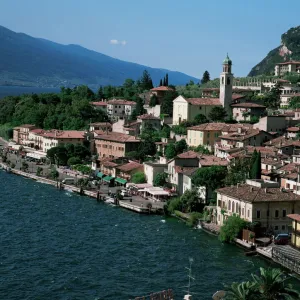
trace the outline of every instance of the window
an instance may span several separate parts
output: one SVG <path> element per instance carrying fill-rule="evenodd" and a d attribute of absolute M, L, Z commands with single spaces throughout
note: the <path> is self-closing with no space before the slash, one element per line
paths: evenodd
<path fill-rule="evenodd" d="M 231 201 L 229 199 L 228 206 L 228 210 L 231 210 Z"/>
<path fill-rule="evenodd" d="M 235 212 L 238 213 L 239 212 L 238 203 L 236 203 L 236 207 Z"/>
<path fill-rule="evenodd" d="M 250 210 L 248 209 L 247 216 L 249 219 L 250 215 Z"/>
<path fill-rule="evenodd" d="M 278 230 L 278 226 L 277 225 L 273 228 L 276 230 Z"/>
<path fill-rule="evenodd" d="M 227 80 L 227 85 L 230 85 L 230 77 L 228 77 Z"/>
<path fill-rule="evenodd" d="M 121 106 L 118 107 L 121 108 Z"/>
<path fill-rule="evenodd" d="M 285 225 L 282 225 L 282 230 L 285 230 Z"/>
<path fill-rule="evenodd" d="M 222 77 L 222 84 L 224 84 L 224 77 Z"/>
<path fill-rule="evenodd" d="M 207 136 L 208 139 L 210 137 L 210 133 L 208 131 Z"/>
<path fill-rule="evenodd" d="M 117 111 L 114 112 L 117 113 Z"/>
<path fill-rule="evenodd" d="M 269 210 L 267 210 L 267 217 L 269 217 Z"/>
<path fill-rule="evenodd" d="M 282 213 L 282 217 L 286 217 L 286 209 L 283 209 Z"/>
<path fill-rule="evenodd" d="M 200 106 L 199 109 L 200 110 L 203 108 Z"/>
<path fill-rule="evenodd" d="M 256 213 L 256 218 L 259 219 L 260 219 L 261 215 L 261 211 L 259 210 L 257 210 Z"/>
<path fill-rule="evenodd" d="M 278 218 L 279 216 L 279 210 L 275 210 L 275 218 Z"/>
<path fill-rule="evenodd" d="M 218 200 L 218 206 L 221 207 L 221 200 Z"/>

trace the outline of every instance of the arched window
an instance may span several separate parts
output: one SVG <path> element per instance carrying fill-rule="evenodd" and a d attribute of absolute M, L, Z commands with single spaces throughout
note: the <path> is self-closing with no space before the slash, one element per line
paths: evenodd
<path fill-rule="evenodd" d="M 235 212 L 238 213 L 239 212 L 238 207 L 238 203 L 236 203 L 236 207 Z"/>
<path fill-rule="evenodd" d="M 229 199 L 228 206 L 228 210 L 231 210 L 231 201 Z"/>
<path fill-rule="evenodd" d="M 222 77 L 222 84 L 224 84 L 224 77 Z"/>
<path fill-rule="evenodd" d="M 227 85 L 230 85 L 230 77 L 228 77 L 227 80 Z"/>

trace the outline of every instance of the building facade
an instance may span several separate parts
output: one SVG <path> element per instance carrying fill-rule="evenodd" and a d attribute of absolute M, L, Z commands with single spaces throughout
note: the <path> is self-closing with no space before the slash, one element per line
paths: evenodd
<path fill-rule="evenodd" d="M 136 102 L 122 99 L 112 99 L 114 100 L 109 100 L 107 103 L 107 113 L 110 118 L 118 119 L 120 118 L 122 119 L 131 116 L 132 113 L 136 106 Z"/>

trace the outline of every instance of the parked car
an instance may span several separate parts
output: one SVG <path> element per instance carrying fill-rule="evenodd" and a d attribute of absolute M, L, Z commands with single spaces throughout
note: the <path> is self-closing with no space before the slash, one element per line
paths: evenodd
<path fill-rule="evenodd" d="M 121 190 L 120 194 L 124 197 L 128 197 L 129 195 L 127 190 L 123 189 L 124 190 Z"/>
<path fill-rule="evenodd" d="M 287 245 L 289 242 L 290 238 L 289 234 L 279 234 L 275 237 L 274 242 L 277 245 Z"/>

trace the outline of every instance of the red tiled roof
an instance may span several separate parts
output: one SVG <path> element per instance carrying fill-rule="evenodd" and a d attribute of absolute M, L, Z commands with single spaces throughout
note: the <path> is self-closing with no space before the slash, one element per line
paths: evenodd
<path fill-rule="evenodd" d="M 275 65 L 284 65 L 295 64 L 299 64 L 300 66 L 300 62 L 298 61 L 288 61 L 286 62 L 278 63 Z"/>
<path fill-rule="evenodd" d="M 202 167 L 209 166 L 213 166 L 217 165 L 222 166 L 226 166 L 228 165 L 228 161 L 224 159 L 217 157 L 213 155 L 202 155 L 201 154 L 199 163 Z"/>
<path fill-rule="evenodd" d="M 233 104 L 230 106 L 234 107 L 249 108 L 266 108 L 266 106 L 254 103 L 240 103 L 236 104 Z"/>
<path fill-rule="evenodd" d="M 226 195 L 232 198 L 238 199 L 242 201 L 251 202 L 274 202 L 295 201 L 300 201 L 300 196 L 295 194 L 291 191 L 283 191 L 279 188 L 267 188 L 267 189 L 254 186 L 246 184 L 242 184 L 238 186 L 227 187 L 221 188 L 217 190 L 218 193 Z"/>
<path fill-rule="evenodd" d="M 107 106 L 107 102 L 102 101 L 98 101 L 96 102 L 92 102 L 90 103 L 94 106 Z"/>
<path fill-rule="evenodd" d="M 194 105 L 205 105 L 210 106 L 208 105 L 215 106 L 222 106 L 219 98 L 186 98 L 186 101 L 191 104 Z"/>
<path fill-rule="evenodd" d="M 237 100 L 238 99 L 246 97 L 244 96 L 246 95 L 236 94 L 232 94 L 232 100 Z"/>
<path fill-rule="evenodd" d="M 187 175 L 187 174 L 195 172 L 198 168 L 196 167 L 187 167 L 175 166 L 174 169 L 176 173 L 182 173 Z"/>
<path fill-rule="evenodd" d="M 124 172 L 132 171 L 133 170 L 138 168 L 142 168 L 143 166 L 143 165 L 136 162 L 130 162 L 128 163 L 123 165 L 116 168 Z"/>
<path fill-rule="evenodd" d="M 185 158 L 183 159 L 192 158 L 198 158 L 199 156 L 199 154 L 195 152 L 190 150 L 191 151 L 184 152 L 180 154 L 177 155 L 178 158 Z"/>
<path fill-rule="evenodd" d="M 264 132 L 257 129 L 252 129 L 244 131 L 242 133 L 234 132 L 235 133 L 230 133 L 226 135 L 219 136 L 219 138 L 227 140 L 231 140 L 242 141 L 250 138 L 254 136 L 258 135 L 262 132 Z"/>
<path fill-rule="evenodd" d="M 134 136 L 128 135 L 121 133 L 114 132 L 110 132 L 107 134 L 101 135 L 98 137 L 96 137 L 96 141 L 99 140 L 104 140 L 118 142 L 140 142 L 140 139 L 136 139 Z"/>
<path fill-rule="evenodd" d="M 158 117 L 156 117 L 152 114 L 143 114 L 145 115 L 141 115 L 136 118 L 140 119 L 145 120 L 147 119 L 152 120 L 160 120 L 160 118 Z"/>
<path fill-rule="evenodd" d="M 205 123 L 195 126 L 186 128 L 189 130 L 202 131 L 220 131 L 229 125 L 225 123 Z"/>
<path fill-rule="evenodd" d="M 298 222 L 300 222 L 300 214 L 288 214 L 287 217 L 289 217 L 289 218 Z"/>
<path fill-rule="evenodd" d="M 290 132 L 299 132 L 300 130 L 300 128 L 298 127 L 291 127 L 287 128 L 287 131 Z"/>
<path fill-rule="evenodd" d="M 160 87 L 152 88 L 151 91 L 174 91 L 174 89 L 166 86 L 158 86 Z"/>
<path fill-rule="evenodd" d="M 51 130 L 49 131 L 45 131 L 40 134 L 44 137 L 59 139 L 84 139 L 84 131 L 79 131 L 71 130 L 65 131 L 55 130 Z"/>
<path fill-rule="evenodd" d="M 32 128 L 35 128 L 35 125 L 29 124 L 24 124 L 17 127 L 20 128 L 30 128 L 28 129 Z"/>
<path fill-rule="evenodd" d="M 28 132 L 33 133 L 39 134 L 45 131 L 43 130 L 45 129 L 33 129 Z"/>
<path fill-rule="evenodd" d="M 123 99 L 111 99 L 113 100 L 109 100 L 107 103 L 107 104 L 116 105 L 136 105 L 136 102 Z"/>

